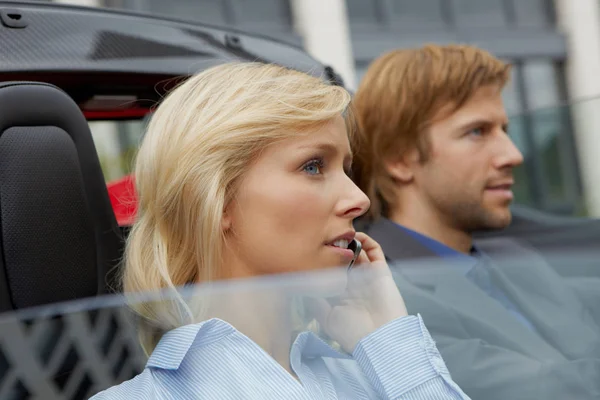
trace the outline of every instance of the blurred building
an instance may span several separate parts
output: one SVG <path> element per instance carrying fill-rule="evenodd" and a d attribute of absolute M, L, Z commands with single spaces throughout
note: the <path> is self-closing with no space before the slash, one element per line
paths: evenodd
<path fill-rule="evenodd" d="M 355 88 L 370 62 L 383 52 L 396 48 L 420 46 L 426 43 L 465 43 L 477 45 L 513 63 L 513 78 L 504 93 L 507 109 L 511 118 L 511 134 L 527 160 L 518 172 L 517 202 L 552 212 L 564 214 L 587 213 L 600 216 L 600 184 L 600 165 L 595 165 L 595 154 L 600 151 L 600 137 L 595 133 L 600 127 L 600 101 L 592 98 L 600 94 L 600 26 L 599 3 L 595 0 L 268 0 L 58 0 L 63 2 L 102 6 L 146 12 L 212 24 L 224 25 L 259 33 L 305 47 L 312 55 L 339 71 L 351 88 Z M 578 100 L 587 97 L 585 103 L 569 106 L 570 99 Z"/>

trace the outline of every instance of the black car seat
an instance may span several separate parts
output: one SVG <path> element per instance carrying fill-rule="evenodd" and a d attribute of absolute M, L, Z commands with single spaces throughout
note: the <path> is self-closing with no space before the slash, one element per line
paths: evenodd
<path fill-rule="evenodd" d="M 107 291 L 107 275 L 117 264 L 121 256 L 122 240 L 111 206 L 101 168 L 87 121 L 74 101 L 62 90 L 49 84 L 34 82 L 2 82 L 0 89 L 0 312 L 93 296 Z"/>

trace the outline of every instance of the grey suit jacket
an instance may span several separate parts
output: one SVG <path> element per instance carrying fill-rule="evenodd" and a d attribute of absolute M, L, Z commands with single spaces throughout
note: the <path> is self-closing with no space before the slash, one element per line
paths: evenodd
<path fill-rule="evenodd" d="M 510 239 L 486 239 L 478 242 L 477 247 L 491 257 L 492 261 L 490 267 L 493 283 L 507 294 L 538 332 L 533 332 L 520 322 L 498 302 L 412 237 L 388 220 L 380 219 L 364 230 L 383 247 L 410 314 L 420 313 L 437 343 L 454 379 L 469 396 L 475 399 L 600 399 L 600 280 L 567 281 L 556 273 L 537 253 Z"/>

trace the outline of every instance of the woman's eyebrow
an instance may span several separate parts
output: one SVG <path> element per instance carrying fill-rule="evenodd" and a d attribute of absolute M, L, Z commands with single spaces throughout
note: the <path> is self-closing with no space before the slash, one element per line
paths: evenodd
<path fill-rule="evenodd" d="M 313 143 L 299 146 L 301 147 L 299 148 L 308 148 L 312 149 L 325 151 L 329 153 L 338 153 L 338 148 L 334 144 L 326 142 L 321 142 L 323 143 Z"/>
<path fill-rule="evenodd" d="M 337 156 L 340 152 L 339 147 L 332 143 L 326 142 L 316 143 L 301 145 L 300 148 L 305 149 L 309 149 L 318 150 L 322 151 L 331 156 Z M 353 155 L 349 148 L 344 155 L 344 163 L 352 164 L 353 159 Z"/>

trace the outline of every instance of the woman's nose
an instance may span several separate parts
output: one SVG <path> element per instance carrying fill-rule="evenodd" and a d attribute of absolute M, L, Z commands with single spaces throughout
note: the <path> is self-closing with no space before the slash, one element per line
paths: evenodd
<path fill-rule="evenodd" d="M 339 213 L 346 218 L 352 219 L 356 218 L 366 213 L 370 206 L 370 200 L 367 195 L 358 188 L 350 178 L 347 178 L 347 182 L 345 186 L 344 195 L 340 201 Z"/>

